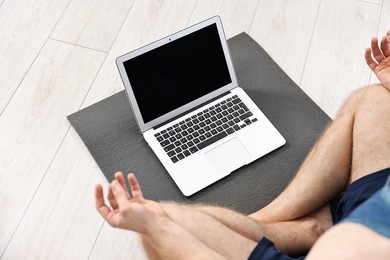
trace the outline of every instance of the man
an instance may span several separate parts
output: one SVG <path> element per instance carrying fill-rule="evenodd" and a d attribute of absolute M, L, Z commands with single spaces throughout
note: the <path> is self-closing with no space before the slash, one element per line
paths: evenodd
<path fill-rule="evenodd" d="M 171 203 L 159 203 L 144 199 L 139 185 L 134 175 L 129 173 L 128 178 L 132 191 L 132 197 L 127 190 L 122 173 L 118 172 L 109 187 L 108 196 L 111 208 L 104 203 L 102 185 L 96 185 L 96 208 L 108 223 L 114 227 L 132 230 L 140 234 L 144 248 L 149 258 L 208 259 L 230 258 L 237 259 L 249 258 L 256 259 L 289 259 L 290 255 L 303 256 L 310 250 L 308 258 L 330 258 L 341 257 L 360 258 L 367 255 L 374 259 L 387 258 L 390 254 L 390 188 L 384 186 L 390 172 L 390 112 L 390 30 L 380 43 L 375 37 L 371 41 L 371 49 L 366 49 L 365 58 L 368 65 L 378 77 L 382 84 L 359 89 L 348 98 L 334 121 L 326 130 L 314 146 L 291 183 L 275 200 L 265 207 L 249 216 L 245 216 L 230 209 L 201 205 L 190 206 Z M 331 227 L 339 221 L 344 223 Z M 378 220 L 371 217 L 378 216 Z"/>

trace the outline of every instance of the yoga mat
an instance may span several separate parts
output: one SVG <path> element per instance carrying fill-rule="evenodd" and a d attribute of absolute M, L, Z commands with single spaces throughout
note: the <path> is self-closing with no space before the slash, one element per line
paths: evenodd
<path fill-rule="evenodd" d="M 160 201 L 172 201 L 188 203 L 205 203 L 233 208 L 244 213 L 249 213 L 259 209 L 266 205 L 282 191 L 295 173 L 317 138 L 331 119 L 294 83 L 272 59 L 252 38 L 244 32 L 228 40 L 228 41 L 239 84 L 248 94 L 287 140 L 286 145 L 246 166 L 239 169 L 228 176 L 197 193 L 189 197 L 184 197 L 144 139 L 138 129 L 124 90 L 67 117 L 70 122 L 79 135 L 107 179 L 111 181 L 115 172 L 121 169 L 124 173 L 134 172 L 139 180 L 145 197 L 149 199 Z"/>

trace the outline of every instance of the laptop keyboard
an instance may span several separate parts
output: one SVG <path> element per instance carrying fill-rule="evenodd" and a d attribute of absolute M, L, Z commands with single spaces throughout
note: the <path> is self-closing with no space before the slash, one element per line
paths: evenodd
<path fill-rule="evenodd" d="M 172 161 L 174 163 L 184 159 L 213 143 L 257 121 L 257 118 L 254 118 L 252 113 L 241 100 L 237 94 L 194 115 L 183 120 L 178 123 L 163 130 L 154 135 Z"/>

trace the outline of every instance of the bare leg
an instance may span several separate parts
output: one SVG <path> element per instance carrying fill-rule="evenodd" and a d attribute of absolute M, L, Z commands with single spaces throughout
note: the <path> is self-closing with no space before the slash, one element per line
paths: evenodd
<path fill-rule="evenodd" d="M 288 221 L 303 217 L 327 203 L 335 196 L 347 187 L 347 185 L 359 178 L 376 171 L 390 166 L 390 134 L 390 92 L 380 85 L 363 88 L 355 92 L 345 103 L 334 122 L 330 125 L 323 135 L 315 145 L 291 183 L 275 200 L 263 209 L 253 214 L 252 217 L 261 221 L 270 222 Z"/>
<path fill-rule="evenodd" d="M 378 171 L 385 168 L 390 167 L 390 91 L 379 85 L 370 87 L 370 91 L 365 91 L 364 99 L 361 103 L 355 117 L 355 125 L 353 133 L 353 143 L 352 170 L 350 182 L 351 183 L 360 178 L 371 173 Z"/>
<path fill-rule="evenodd" d="M 248 257 L 257 244 L 257 240 L 255 241 L 251 240 L 232 229 L 231 229 L 209 215 L 198 210 L 194 207 L 172 203 L 162 203 L 161 205 L 173 221 L 188 231 L 202 243 L 212 250 L 229 259 L 239 259 Z M 248 217 L 242 216 L 241 222 L 238 224 L 245 226 L 251 226 L 256 228 L 255 232 L 262 238 L 260 226 L 255 224 L 254 220 Z M 159 259 L 159 255 L 148 242 L 141 237 L 144 248 L 149 258 Z"/>
<path fill-rule="evenodd" d="M 350 172 L 350 168 L 352 156 L 352 133 L 353 129 L 355 108 L 359 100 L 357 93 L 356 93 L 346 101 L 335 120 L 326 130 L 314 146 L 303 163 L 294 179 L 282 193 L 271 203 L 261 210 L 250 215 L 261 222 L 272 222 L 289 221 L 303 217 L 320 208 L 326 204 L 329 200 L 343 190 L 347 186 Z"/>

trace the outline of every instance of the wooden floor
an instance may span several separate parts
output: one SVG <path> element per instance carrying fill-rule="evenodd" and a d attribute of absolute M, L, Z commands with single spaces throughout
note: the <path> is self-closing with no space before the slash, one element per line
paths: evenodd
<path fill-rule="evenodd" d="M 134 233 L 113 229 L 103 221 L 94 208 L 94 185 L 100 182 L 107 186 L 104 177 L 79 137 L 66 119 L 67 115 L 107 97 L 123 89 L 114 61 L 119 55 L 214 15 L 221 15 L 227 37 L 231 37 L 243 31 L 252 36 L 305 92 L 332 118 L 345 97 L 354 89 L 377 81 L 365 65 L 363 54 L 372 36 L 383 35 L 390 26 L 390 0 L 171 0 L 0 0 L 0 259 L 143 259 L 144 257 Z"/>

